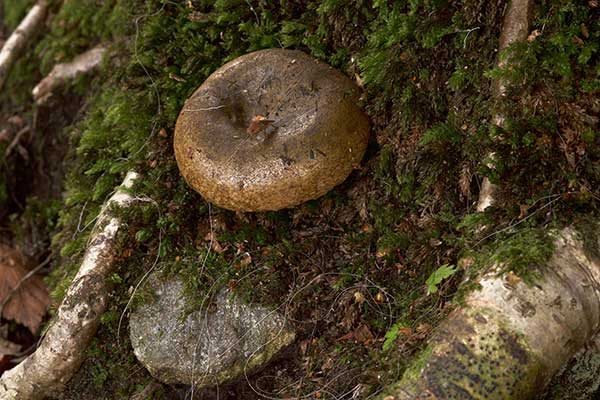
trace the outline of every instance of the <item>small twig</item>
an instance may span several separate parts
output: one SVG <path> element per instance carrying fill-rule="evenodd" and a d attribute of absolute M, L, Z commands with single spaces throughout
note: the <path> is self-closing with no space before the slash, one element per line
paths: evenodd
<path fill-rule="evenodd" d="M 24 134 L 30 131 L 30 126 L 26 126 L 20 130 L 15 136 L 7 148 L 5 152 L 5 158 L 7 158 L 15 147 L 18 145 L 21 139 Z"/>
<path fill-rule="evenodd" d="M 555 203 L 561 199 L 562 195 L 554 195 L 557 197 L 547 203 L 534 212 L 517 222 L 506 227 L 489 234 L 478 241 L 473 247 L 475 247 L 481 243 L 489 238 L 506 231 L 519 225 L 535 215 L 539 213 L 539 212 Z"/>
<path fill-rule="evenodd" d="M 471 29 L 460 30 L 456 32 L 459 33 L 466 33 L 463 43 L 463 49 L 466 49 L 467 44 L 467 40 L 471 32 L 472 32 L 481 28 L 479 26 Z"/>
<path fill-rule="evenodd" d="M 3 310 L 12 297 L 21 287 L 24 283 L 38 272 L 51 261 L 52 257 L 52 252 L 46 258 L 46 259 L 33 269 L 23 276 L 20 280 L 9 292 L 0 305 L 0 316 L 2 316 Z"/>
<path fill-rule="evenodd" d="M 182 111 L 190 112 L 203 111 L 208 111 L 221 109 L 226 107 L 226 105 L 221 105 L 217 106 L 204 108 L 188 109 L 183 109 Z"/>

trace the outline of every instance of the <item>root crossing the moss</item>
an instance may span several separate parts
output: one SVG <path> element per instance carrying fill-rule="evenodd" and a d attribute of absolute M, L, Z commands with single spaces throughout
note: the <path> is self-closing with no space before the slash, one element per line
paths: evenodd
<path fill-rule="evenodd" d="M 439 328 L 437 334 L 430 342 L 428 349 L 397 385 L 388 389 L 388 395 L 397 400 L 420 398 L 426 395 L 433 399 L 470 398 L 475 399 L 532 399 L 544 389 L 551 377 L 600 329 L 600 263 L 585 252 L 583 241 L 573 229 L 567 228 L 556 235 L 554 256 L 546 263 L 536 268 L 539 278 L 531 286 L 515 274 L 499 274 L 501 266 L 492 267 L 479 281 L 481 288 L 468 295 L 463 306 L 453 312 Z"/>
<path fill-rule="evenodd" d="M 0 52 L 0 89 L 2 89 L 11 68 L 22 52 L 37 32 L 39 32 L 41 26 L 44 22 L 47 13 L 48 5 L 46 0 L 42 0 L 35 4 L 31 9 L 27 15 L 8 39 Z"/>
<path fill-rule="evenodd" d="M 7 400 L 41 399 L 61 390 L 77 370 L 83 361 L 88 344 L 95 334 L 100 317 L 106 308 L 109 292 L 109 283 L 107 279 L 115 267 L 116 255 L 115 246 L 117 233 L 122 225 L 121 220 L 112 214 L 111 207 L 128 207 L 136 200 L 128 191 L 139 177 L 137 173 L 130 171 L 126 176 L 121 186 L 105 204 L 100 214 L 79 270 L 58 310 L 56 317 L 46 332 L 37 350 L 14 368 L 0 376 L 0 399 Z"/>

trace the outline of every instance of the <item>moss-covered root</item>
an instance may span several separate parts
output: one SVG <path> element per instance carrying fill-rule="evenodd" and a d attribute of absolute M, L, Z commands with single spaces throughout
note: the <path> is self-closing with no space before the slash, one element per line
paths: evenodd
<path fill-rule="evenodd" d="M 529 32 L 529 28 L 532 16 L 533 0 L 511 0 L 508 8 L 504 17 L 500 40 L 498 45 L 499 55 L 496 61 L 497 68 L 507 69 L 519 61 L 504 54 L 506 49 L 511 45 L 520 41 L 525 41 Z M 490 181 L 488 177 L 484 177 L 481 187 L 477 204 L 477 211 L 482 212 L 494 203 L 497 186 Z M 504 79 L 495 79 L 493 83 L 493 94 L 495 98 L 505 96 L 507 92 L 508 82 Z M 504 124 L 504 117 L 501 115 L 494 115 L 493 120 L 496 125 L 502 127 Z M 493 159 L 493 153 L 489 155 Z"/>
<path fill-rule="evenodd" d="M 99 319 L 106 308 L 109 293 L 108 276 L 113 272 L 116 256 L 115 246 L 116 235 L 123 223 L 111 213 L 111 205 L 126 207 L 134 201 L 134 197 L 122 190 L 118 191 L 110 198 L 101 212 L 79 270 L 72 283 L 58 311 L 56 318 L 48 329 L 39 347 L 34 353 L 13 369 L 4 373 L 0 378 L 0 400 L 25 400 L 45 398 L 60 391 L 77 370 L 83 361 L 88 344 L 95 334 Z M 129 189 L 137 178 L 137 174 L 129 171 L 122 186 Z"/>
<path fill-rule="evenodd" d="M 44 21 L 46 16 L 48 6 L 46 0 L 40 0 L 31 10 L 8 39 L 0 51 L 0 89 L 2 89 L 10 70 L 18 57 L 34 35 L 39 32 L 40 28 Z"/>
<path fill-rule="evenodd" d="M 480 288 L 467 295 L 465 303 L 448 317 L 429 344 L 427 349 L 406 373 L 400 383 L 388 388 L 383 396 L 386 400 L 425 399 L 531 399 L 541 392 L 552 376 L 598 331 L 600 324 L 600 260 L 585 252 L 583 242 L 572 229 L 565 229 L 557 236 L 555 253 L 545 265 L 536 267 L 537 278 L 534 284 L 528 285 L 512 273 L 498 275 L 499 266 L 487 272 L 480 280 Z"/>

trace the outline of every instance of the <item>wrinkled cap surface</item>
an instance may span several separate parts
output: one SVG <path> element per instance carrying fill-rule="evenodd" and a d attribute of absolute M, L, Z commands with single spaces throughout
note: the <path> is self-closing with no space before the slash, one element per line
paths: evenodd
<path fill-rule="evenodd" d="M 320 197 L 345 179 L 360 162 L 368 143 L 369 121 L 357 105 L 359 89 L 349 78 L 331 67 L 299 51 L 271 49 L 247 54 L 228 63 L 212 74 L 185 103 L 177 121 L 174 139 L 175 154 L 180 171 L 187 182 L 207 200 L 223 208 L 242 211 L 280 210 Z"/>

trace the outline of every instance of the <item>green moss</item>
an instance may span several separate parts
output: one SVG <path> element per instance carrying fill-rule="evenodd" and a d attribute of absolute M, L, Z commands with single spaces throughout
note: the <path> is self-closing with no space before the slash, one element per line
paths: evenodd
<path fill-rule="evenodd" d="M 497 245 L 490 249 L 491 251 L 489 260 L 493 263 L 502 266 L 502 272 L 512 271 L 524 279 L 527 283 L 532 283 L 534 277 L 531 273 L 534 267 L 542 265 L 553 255 L 554 251 L 553 239 L 550 233 L 544 229 L 535 228 L 529 229 L 525 228 L 518 231 L 514 234 L 501 241 L 497 240 Z"/>
<path fill-rule="evenodd" d="M 599 230 L 597 229 L 599 228 L 597 223 L 590 223 L 590 220 L 587 219 L 582 221 L 576 221 L 573 225 L 574 229 L 578 232 L 578 236 L 583 242 L 584 246 L 584 250 L 587 256 L 591 259 L 596 261 L 600 260 L 600 242 L 598 234 Z"/>
<path fill-rule="evenodd" d="M 396 359 L 419 348 L 422 339 L 416 339 L 402 352 L 381 353 L 378 345 L 346 344 L 335 340 L 364 323 L 379 338 L 395 320 L 435 322 L 441 318 L 440 305 L 457 289 L 455 284 L 444 285 L 439 296 L 425 296 L 425 278 L 442 264 L 456 264 L 462 251 L 480 255 L 465 274 L 474 274 L 493 260 L 527 278 L 530 266 L 543 263 L 553 249 L 543 231 L 554 215 L 562 215 L 566 223 L 575 211 L 588 212 L 596 207 L 591 191 L 599 182 L 596 90 L 598 86 L 597 16 L 582 5 L 549 0 L 539 3 L 533 27 L 545 31 L 535 41 L 512 48 L 524 62 L 515 71 L 495 71 L 493 67 L 504 3 L 490 5 L 487 1 L 284 1 L 193 1 L 193 10 L 185 2 L 122 0 L 98 1 L 88 0 L 56 6 L 48 35 L 17 65 L 2 96 L 3 104 L 21 107 L 29 101 L 29 90 L 53 65 L 99 43 L 109 43 L 112 51 L 100 76 L 79 84 L 88 84 L 86 118 L 68 130 L 73 151 L 54 246 L 63 255 L 50 280 L 54 299 L 60 299 L 77 268 L 101 204 L 121 181 L 126 170 L 135 169 L 145 177 L 133 191 L 146 199 L 138 206 L 118 214 L 128 225 L 119 237 L 119 269 L 111 281 L 116 289 L 98 335 L 97 350 L 106 351 L 106 359 L 92 353 L 71 387 L 84 389 L 91 378 L 99 388 L 86 390 L 88 398 L 129 396 L 150 378 L 143 374 L 123 384 L 117 377 L 130 375 L 137 367 L 123 331 L 115 326 L 131 296 L 129 292 L 151 266 L 184 277 L 190 293 L 205 293 L 208 288 L 228 286 L 246 300 L 279 306 L 283 300 L 293 298 L 288 311 L 298 320 L 327 317 L 318 329 L 319 341 L 312 371 L 294 363 L 296 373 L 313 372 L 334 377 L 340 370 L 319 371 L 328 356 L 360 367 L 366 373 L 384 377 L 373 384 L 373 391 L 399 377 L 407 364 Z M 374 138 L 362 168 L 331 194 L 293 210 L 243 216 L 211 207 L 187 187 L 177 171 L 170 145 L 175 121 L 184 100 L 214 69 L 243 53 L 266 47 L 297 47 L 360 79 L 365 86 L 364 105 L 373 122 Z M 483 214 L 472 214 L 478 173 L 504 184 L 497 208 Z M 522 86 L 522 96 L 511 96 L 497 104 L 490 100 L 490 78 L 504 76 Z M 478 163 L 500 142 L 495 170 Z M 495 129 L 490 117 L 498 111 L 508 116 L 508 129 Z M 10 198 L 4 177 L 14 173 L 0 166 L 0 200 Z M 530 217 L 514 229 L 503 229 L 521 220 L 521 205 L 530 206 Z M 360 306 L 344 300 L 359 290 L 368 300 Z M 382 289 L 391 294 L 382 305 L 373 300 Z M 567 191 L 572 193 L 549 205 L 544 199 Z M 335 306 L 347 309 L 351 318 L 328 311 Z M 12 24 L 25 9 L 25 2 L 18 2 Z M 210 247 L 207 234 L 213 233 L 221 248 Z M 110 347 L 119 333 L 123 348 Z M 539 99 L 556 98 L 558 108 Z M 146 299 L 142 289 L 132 303 Z M 246 265 L 240 262 L 247 252 L 252 261 Z M 313 339 L 308 332 L 300 340 Z"/>
<path fill-rule="evenodd" d="M 407 368 L 403 376 L 403 380 L 407 382 L 413 382 L 417 381 L 421 374 L 423 370 L 426 366 L 432 355 L 433 349 L 431 345 L 428 345 L 425 349 L 421 351 L 418 355 L 413 361 L 409 363 L 409 368 Z"/>
<path fill-rule="evenodd" d="M 3 20 L 2 22 L 5 28 L 10 32 L 14 31 L 23 18 L 27 12 L 35 2 L 35 0 L 3 0 L 1 5 L 3 12 Z"/>

